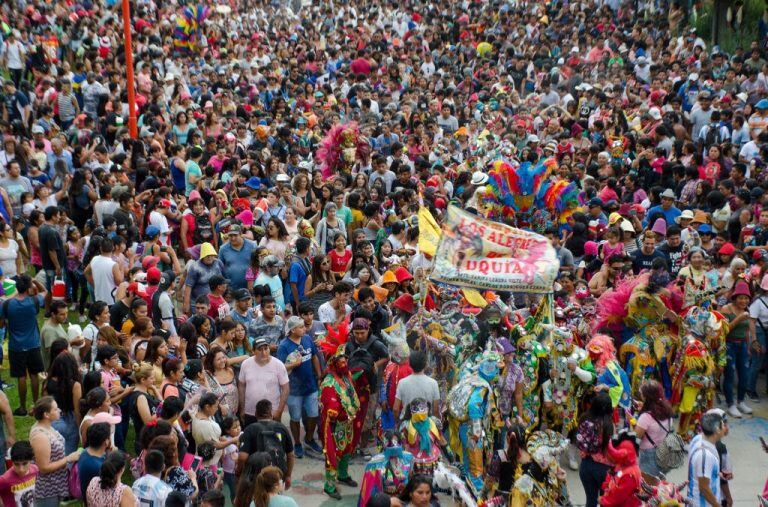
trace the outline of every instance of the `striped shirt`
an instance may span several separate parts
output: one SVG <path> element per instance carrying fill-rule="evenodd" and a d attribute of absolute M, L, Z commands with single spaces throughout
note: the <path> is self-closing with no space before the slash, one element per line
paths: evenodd
<path fill-rule="evenodd" d="M 721 499 L 721 491 L 719 474 L 720 472 L 720 466 L 719 457 L 715 445 L 705 440 L 701 435 L 697 435 L 690 443 L 690 447 L 691 451 L 689 455 L 688 468 L 688 491 L 689 505 L 697 507 L 705 507 L 709 505 L 706 499 L 701 493 L 699 489 L 698 480 L 701 476 L 709 479 L 709 486 L 712 492 L 719 502 Z"/>
<path fill-rule="evenodd" d="M 59 117 L 61 121 L 71 121 L 75 118 L 77 111 L 74 104 L 75 99 L 72 94 L 66 95 L 63 93 L 59 93 L 57 98 L 58 104 L 58 111 Z"/>

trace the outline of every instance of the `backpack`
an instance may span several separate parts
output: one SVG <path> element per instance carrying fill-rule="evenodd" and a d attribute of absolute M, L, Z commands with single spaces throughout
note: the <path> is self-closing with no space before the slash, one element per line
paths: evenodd
<path fill-rule="evenodd" d="M 81 489 L 81 485 L 79 475 L 79 470 L 78 463 L 71 463 L 67 465 L 67 474 L 68 488 L 69 496 L 74 499 L 81 500 L 83 499 L 83 494 Z"/>
<path fill-rule="evenodd" d="M 710 123 L 707 133 L 705 137 L 705 147 L 709 147 L 713 145 L 717 145 L 720 144 L 720 125 L 716 123 Z"/>
<path fill-rule="evenodd" d="M 657 445 L 646 431 L 646 436 L 651 443 L 655 448 L 655 460 L 657 465 L 662 472 L 666 474 L 671 470 L 680 467 L 686 459 L 685 443 L 680 435 L 672 429 L 666 429 L 652 414 L 651 416 L 654 420 L 666 433 L 664 439 Z"/>
<path fill-rule="evenodd" d="M 284 436 L 275 425 L 268 421 L 257 421 L 255 424 L 259 429 L 256 440 L 257 452 L 265 452 L 270 455 L 271 464 L 280 468 L 283 474 L 287 474 L 288 469 L 287 464 L 287 458 L 285 453 L 283 440 Z"/>
<path fill-rule="evenodd" d="M 195 228 L 193 232 L 193 243 L 196 245 L 206 242 L 210 242 L 213 237 L 213 227 L 209 214 L 205 213 L 202 215 L 196 215 L 194 218 L 195 224 Z"/>
<path fill-rule="evenodd" d="M 349 370 L 353 372 L 362 371 L 367 377 L 370 385 L 373 389 L 376 385 L 375 381 L 376 377 L 375 364 L 375 360 L 372 354 L 367 347 L 374 341 L 371 340 L 363 346 L 358 345 L 356 349 L 351 353 L 348 359 Z"/>

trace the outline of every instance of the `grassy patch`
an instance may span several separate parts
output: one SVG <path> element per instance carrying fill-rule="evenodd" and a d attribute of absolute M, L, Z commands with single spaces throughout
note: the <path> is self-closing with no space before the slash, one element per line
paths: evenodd
<path fill-rule="evenodd" d="M 732 53 L 736 47 L 740 46 L 748 49 L 750 44 L 757 36 L 757 25 L 766 7 L 766 0 L 745 0 L 741 26 L 736 30 L 727 24 L 724 13 L 720 28 L 719 47 L 727 53 Z M 699 11 L 698 16 L 694 24 L 700 37 L 710 44 L 712 39 L 712 20 L 714 8 L 713 0 L 706 0 Z M 735 16 L 737 11 L 733 10 L 731 15 Z"/>

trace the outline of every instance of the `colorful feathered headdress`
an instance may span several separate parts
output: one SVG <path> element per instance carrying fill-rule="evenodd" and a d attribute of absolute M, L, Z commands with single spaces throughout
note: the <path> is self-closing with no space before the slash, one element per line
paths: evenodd
<path fill-rule="evenodd" d="M 185 52 L 193 52 L 197 50 L 202 26 L 211 11 L 210 7 L 202 5 L 184 7 L 177 18 L 176 26 L 173 33 L 174 43 L 174 47 L 178 50 Z"/>
<path fill-rule="evenodd" d="M 516 227 L 543 230 L 551 223 L 564 224 L 567 219 L 579 206 L 579 191 L 576 184 L 562 180 L 554 182 L 548 178 L 557 166 L 556 158 L 540 159 L 535 165 L 527 161 L 520 164 L 501 159 L 492 163 L 485 195 L 483 199 L 489 218 L 510 220 Z"/>
<path fill-rule="evenodd" d="M 321 161 L 321 171 L 326 180 L 341 171 L 350 171 L 354 163 L 369 155 L 371 151 L 371 147 L 367 139 L 361 133 L 357 123 L 353 122 L 346 124 L 335 124 L 328 132 L 318 148 L 316 157 Z"/>
<path fill-rule="evenodd" d="M 340 323 L 335 327 L 326 323 L 327 335 L 318 342 L 318 347 L 323 354 L 327 361 L 336 359 L 345 355 L 346 344 L 349 336 L 349 316 L 347 316 L 344 321 Z"/>

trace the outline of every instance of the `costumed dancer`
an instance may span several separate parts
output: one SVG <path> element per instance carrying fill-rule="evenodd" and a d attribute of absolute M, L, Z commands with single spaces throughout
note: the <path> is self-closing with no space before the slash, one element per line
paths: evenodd
<path fill-rule="evenodd" d="M 517 355 L 516 362 L 521 367 L 523 374 L 523 398 L 522 402 L 523 408 L 522 418 L 529 428 L 537 428 L 540 422 L 540 416 L 542 397 L 542 385 L 548 377 L 548 351 L 536 338 L 533 334 L 528 333 L 522 326 L 517 326 L 513 331 L 513 337 L 517 336 Z"/>
<path fill-rule="evenodd" d="M 570 330 L 563 328 L 552 328 L 548 345 L 551 352 L 550 367 L 550 378 L 543 383 L 542 388 L 545 412 L 548 416 L 548 427 L 560 431 L 562 435 L 572 438 L 578 423 L 578 405 L 589 385 L 593 384 L 596 378 L 596 372 L 585 350 L 575 345 L 573 335 Z M 568 458 L 569 466 L 573 471 L 578 469 L 577 448 L 573 445 L 568 448 Z"/>
<path fill-rule="evenodd" d="M 456 454 L 459 461 L 463 464 L 470 487 L 477 497 L 483 489 L 485 468 L 490 459 L 490 454 L 493 447 L 494 435 L 501 427 L 501 422 L 497 407 L 496 393 L 494 387 L 500 371 L 501 356 L 494 350 L 487 350 L 478 365 L 466 368 L 467 372 L 451 390 L 447 396 L 450 443 L 451 448 Z"/>
<path fill-rule="evenodd" d="M 724 320 L 718 320 L 716 315 L 696 307 L 692 307 L 683 319 L 685 336 L 681 356 L 678 361 L 671 402 L 679 414 L 678 432 L 685 441 L 690 441 L 696 433 L 698 421 L 703 413 L 713 406 L 716 387 L 714 377 L 716 369 L 714 359 L 707 346 L 708 336 L 719 334 L 724 325 L 727 333 L 727 325 Z"/>
<path fill-rule="evenodd" d="M 526 506 L 542 507 L 570 505 L 566 473 L 558 464 L 558 457 L 568 446 L 570 442 L 559 433 L 551 430 L 534 431 L 528 438 L 525 446 L 530 459 L 527 463 L 518 464 L 515 474 L 515 481 L 509 500 L 510 507 L 522 507 Z"/>
<path fill-rule="evenodd" d="M 608 474 L 602 487 L 603 493 L 599 500 L 599 504 L 604 507 L 640 507 L 642 503 L 637 496 L 640 491 L 642 480 L 637 455 L 639 448 L 638 440 L 636 435 L 623 429 L 614 441 L 608 443 L 607 453 L 614 463 L 613 470 Z"/>
<path fill-rule="evenodd" d="M 610 336 L 598 334 L 589 341 L 586 348 L 596 373 L 595 390 L 607 389 L 614 411 L 614 422 L 619 422 L 620 410 L 625 416 L 631 405 L 630 383 L 626 373 L 621 367 L 616 359 L 616 349 Z"/>
<path fill-rule="evenodd" d="M 326 180 L 336 175 L 345 176 L 349 185 L 353 167 L 356 162 L 365 162 L 371 153 L 371 146 L 367 139 L 362 134 L 357 123 L 353 122 L 345 124 L 337 124 L 332 127 L 321 142 L 315 157 L 321 162 L 321 169 L 323 176 Z"/>
<path fill-rule="evenodd" d="M 387 432 L 396 430 L 396 423 L 394 413 L 394 408 L 397 386 L 400 381 L 413 373 L 409 361 L 410 349 L 403 335 L 406 327 L 400 323 L 382 331 L 382 335 L 388 345 L 390 357 L 390 361 L 384 369 L 379 391 L 379 396 L 378 400 L 381 408 L 381 416 L 379 420 L 381 437 Z"/>
<path fill-rule="evenodd" d="M 507 433 L 510 427 L 515 423 L 523 424 L 523 383 L 524 379 L 522 369 L 515 362 L 515 349 L 508 339 L 500 338 L 495 342 L 499 352 L 503 356 L 504 366 L 497 385 L 498 397 L 498 408 L 504 424 L 499 433 L 498 442 L 507 442 Z"/>
<path fill-rule="evenodd" d="M 661 383 L 667 396 L 671 396 L 671 366 L 677 346 L 677 340 L 667 321 L 676 323 L 677 318 L 669 309 L 666 286 L 669 282 L 669 275 L 663 270 L 643 274 L 636 278 L 624 281 L 615 289 L 604 293 L 598 300 L 598 313 L 600 317 L 596 329 L 612 329 L 612 336 L 622 336 L 622 343 L 619 348 L 619 359 L 630 380 L 631 390 L 634 396 L 638 396 L 640 387 L 645 379 L 655 379 Z"/>
<path fill-rule="evenodd" d="M 432 475 L 436 465 L 442 456 L 440 448 L 447 445 L 442 435 L 439 420 L 429 416 L 429 405 L 424 398 L 416 398 L 409 404 L 409 412 L 410 416 L 403 424 L 404 443 L 405 447 L 413 456 L 413 469 L 415 474 Z"/>
<path fill-rule="evenodd" d="M 341 496 L 336 485 L 337 481 L 355 488 L 357 484 L 349 475 L 348 467 L 350 457 L 354 450 L 355 430 L 353 422 L 360 409 L 360 404 L 349 369 L 346 351 L 346 343 L 348 336 L 348 319 L 335 328 L 329 326 L 327 335 L 319 344 L 328 364 L 327 373 L 320 385 L 321 421 L 321 432 L 325 457 L 325 479 L 324 492 L 336 500 L 340 500 Z"/>
<path fill-rule="evenodd" d="M 383 452 L 372 457 L 365 468 L 361 486 L 358 507 L 365 507 L 369 498 L 382 491 L 390 496 L 399 496 L 414 473 L 413 466 L 413 455 L 403 449 L 400 442 L 395 433 L 387 431 L 384 435 L 384 445 Z"/>

